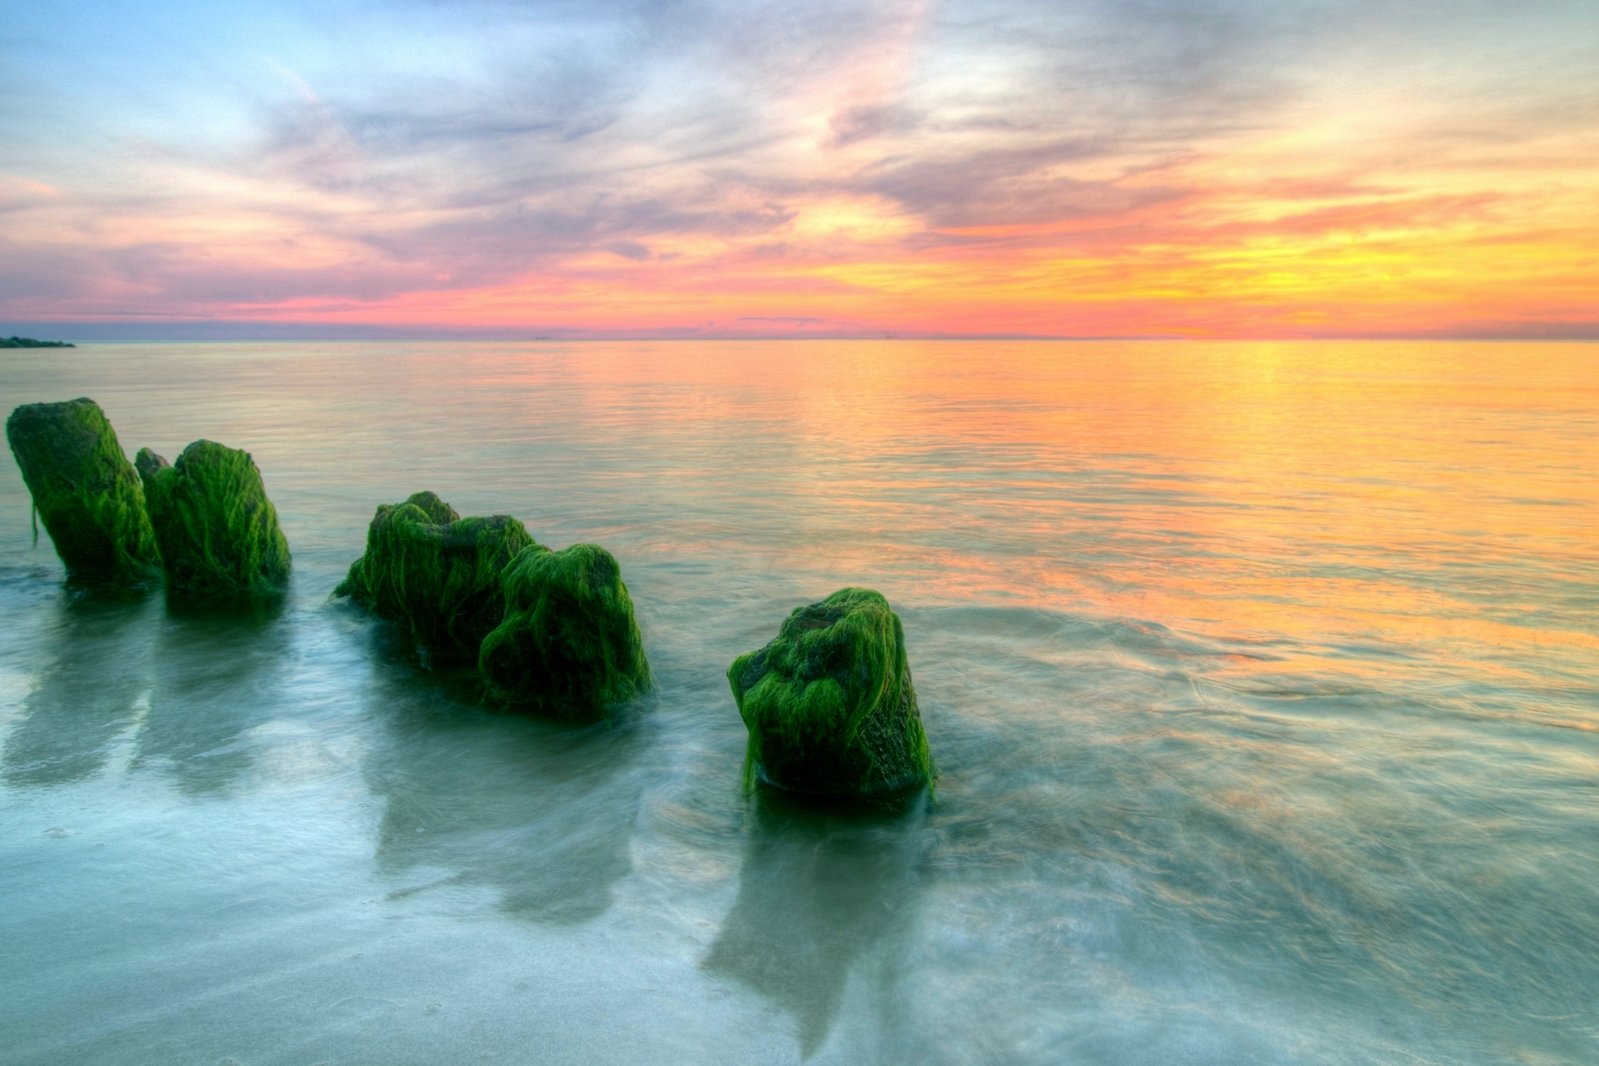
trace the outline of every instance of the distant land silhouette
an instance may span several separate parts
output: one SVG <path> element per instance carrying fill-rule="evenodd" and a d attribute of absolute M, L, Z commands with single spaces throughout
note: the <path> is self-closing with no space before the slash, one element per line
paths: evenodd
<path fill-rule="evenodd" d="M 5 338 L 0 338 L 0 348 L 73 348 L 76 346 L 69 342 L 42 340 L 12 336 Z"/>

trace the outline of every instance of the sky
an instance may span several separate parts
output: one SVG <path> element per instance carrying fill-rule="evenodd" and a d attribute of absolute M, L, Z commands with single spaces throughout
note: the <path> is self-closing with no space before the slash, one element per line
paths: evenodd
<path fill-rule="evenodd" d="M 251 0 L 235 3 L 39 0 L 0 10 L 0 328 L 38 326 L 85 335 L 906 336 L 1599 338 L 1599 0 L 520 0 Z"/>

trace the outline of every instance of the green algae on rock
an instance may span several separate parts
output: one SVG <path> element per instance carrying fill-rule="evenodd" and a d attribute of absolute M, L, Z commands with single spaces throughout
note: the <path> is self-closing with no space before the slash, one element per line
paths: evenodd
<path fill-rule="evenodd" d="M 262 477 L 250 454 L 206 439 L 190 443 L 172 465 L 148 448 L 140 450 L 138 463 L 167 578 L 169 595 L 199 602 L 220 602 L 263 599 L 282 595 L 289 577 L 292 559 L 274 507 L 266 495 Z"/>
<path fill-rule="evenodd" d="M 133 465 L 129 463 L 105 414 L 93 400 L 80 398 L 69 401 L 18 406 L 6 421 L 7 437 L 37 510 L 71 579 L 108 584 L 137 584 L 157 579 L 161 570 L 156 539 L 145 507 L 145 494 Z"/>
<path fill-rule="evenodd" d="M 522 550 L 503 575 L 506 604 L 504 621 L 483 640 L 478 666 L 491 692 L 507 703 L 553 717 L 580 720 L 604 719 L 618 706 L 654 687 L 631 602 L 618 562 L 607 550 L 595 544 L 575 544 L 557 552 L 537 546 Z"/>
<path fill-rule="evenodd" d="M 463 518 L 433 492 L 419 492 L 401 503 L 380 505 L 369 527 L 365 554 L 353 564 L 334 595 L 347 596 L 379 616 L 405 625 L 419 648 L 433 661 L 475 661 L 483 638 L 505 615 L 500 575 L 512 558 L 535 543 L 519 519 L 505 515 Z"/>
<path fill-rule="evenodd" d="M 736 658 L 727 671 L 731 689 L 749 734 L 744 771 L 746 791 L 758 780 L 791 792 L 834 797 L 865 796 L 908 790 L 931 784 L 936 775 L 916 702 L 900 620 L 878 591 L 845 587 L 823 601 L 796 609 L 781 626 L 778 636 L 762 649 Z"/>

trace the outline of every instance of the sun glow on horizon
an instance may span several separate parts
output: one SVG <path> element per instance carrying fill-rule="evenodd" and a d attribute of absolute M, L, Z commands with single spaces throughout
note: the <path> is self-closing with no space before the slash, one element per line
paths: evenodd
<path fill-rule="evenodd" d="M 733 15 L 706 0 L 670 14 L 645 6 L 568 16 L 470 4 L 447 30 L 415 13 L 376 26 L 383 50 L 337 48 L 361 23 L 358 10 L 334 4 L 321 24 L 262 0 L 271 30 L 251 55 L 225 12 L 192 29 L 133 19 L 127 42 L 74 38 L 46 12 L 4 16 L 16 33 L 127 60 L 114 74 L 103 59 L 75 79 L 35 66 L 18 75 L 37 111 L 4 119 L 10 158 L 0 165 L 0 321 L 193 319 L 634 334 L 906 333 L 1254 337 L 1393 335 L 1598 335 L 1599 136 L 1587 88 L 1599 51 L 1574 10 L 1553 3 L 1509 22 L 1472 11 L 1383 14 L 1346 0 L 1347 27 L 1291 10 L 1264 19 L 1244 0 L 1224 2 L 1209 21 L 1034 2 L 871 5 L 841 0 L 809 14 L 760 3 Z M 167 79 L 161 61 L 183 46 L 240 75 L 235 86 L 186 65 Z M 98 0 L 74 0 L 81 18 L 101 12 Z"/>

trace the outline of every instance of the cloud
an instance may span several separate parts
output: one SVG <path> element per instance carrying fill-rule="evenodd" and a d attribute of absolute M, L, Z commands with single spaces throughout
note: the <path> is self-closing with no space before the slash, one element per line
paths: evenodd
<path fill-rule="evenodd" d="M 447 272 L 452 286 L 496 284 L 592 251 L 603 251 L 633 262 L 651 258 L 650 241 L 664 236 L 689 235 L 701 238 L 730 238 L 762 235 L 782 228 L 793 215 L 778 207 L 728 209 L 711 202 L 698 206 L 691 200 L 626 199 L 601 194 L 533 207 L 520 206 L 462 215 L 384 235 L 369 235 L 363 239 L 389 262 L 417 265 L 425 270 Z"/>
<path fill-rule="evenodd" d="M 1066 260 L 1075 278 L 1181 296 L 1202 286 L 1152 281 L 1181 257 L 1224 259 L 1236 276 L 1271 271 L 1257 293 L 1311 291 L 1319 278 L 1305 259 L 1265 264 L 1239 252 L 1266 242 L 1383 239 L 1417 262 L 1468 230 L 1481 249 L 1500 239 L 1524 258 L 1571 244 L 1592 172 L 1595 41 L 1575 31 L 1582 4 L 1532 0 L 1514 13 L 1484 0 L 1389 5 L 1365 0 L 861 0 L 406 0 L 376 8 L 362 0 L 306 7 L 256 0 L 249 20 L 223 6 L 186 20 L 164 16 L 78 40 L 72 28 L 103 0 L 63 0 L 63 13 L 37 8 L 0 17 L 0 91 L 28 101 L 0 119 L 9 146 L 0 191 L 9 249 L 3 307 L 295 308 L 438 307 L 515 304 L 517 288 L 617 285 L 636 300 L 647 281 L 673 293 L 749 299 L 716 321 L 825 319 L 819 276 L 857 300 L 858 321 L 938 292 L 1045 292 Z M 30 48 L 60 60 L 19 76 Z"/>
<path fill-rule="evenodd" d="M 70 303 L 92 291 L 92 285 L 103 270 L 94 253 L 74 248 L 62 249 L 18 244 L 0 237 L 0 309 L 16 315 L 24 314 L 35 306 L 57 306 Z"/>
<path fill-rule="evenodd" d="M 644 261 L 651 258 L 651 252 L 646 246 L 637 242 L 624 240 L 615 242 L 605 246 L 605 250 L 613 254 L 632 261 Z"/>
<path fill-rule="evenodd" d="M 28 209 L 60 202 L 64 196 L 60 190 L 42 182 L 0 174 L 0 214 Z"/>
<path fill-rule="evenodd" d="M 829 123 L 833 135 L 830 143 L 831 147 L 841 147 L 891 133 L 905 133 L 916 129 L 923 123 L 924 117 L 915 111 L 902 105 L 884 105 L 862 104 L 849 107 L 833 115 Z"/>
<path fill-rule="evenodd" d="M 1105 146 L 1069 140 L 1034 147 L 947 158 L 915 158 L 890 160 L 865 172 L 856 184 L 865 190 L 892 198 L 936 227 L 996 226 L 1024 222 L 1054 221 L 1092 216 L 1115 217 L 1183 195 L 1181 190 L 1158 187 L 1128 187 L 1114 180 L 1081 180 L 1070 176 L 1072 163 L 1104 157 Z"/>

